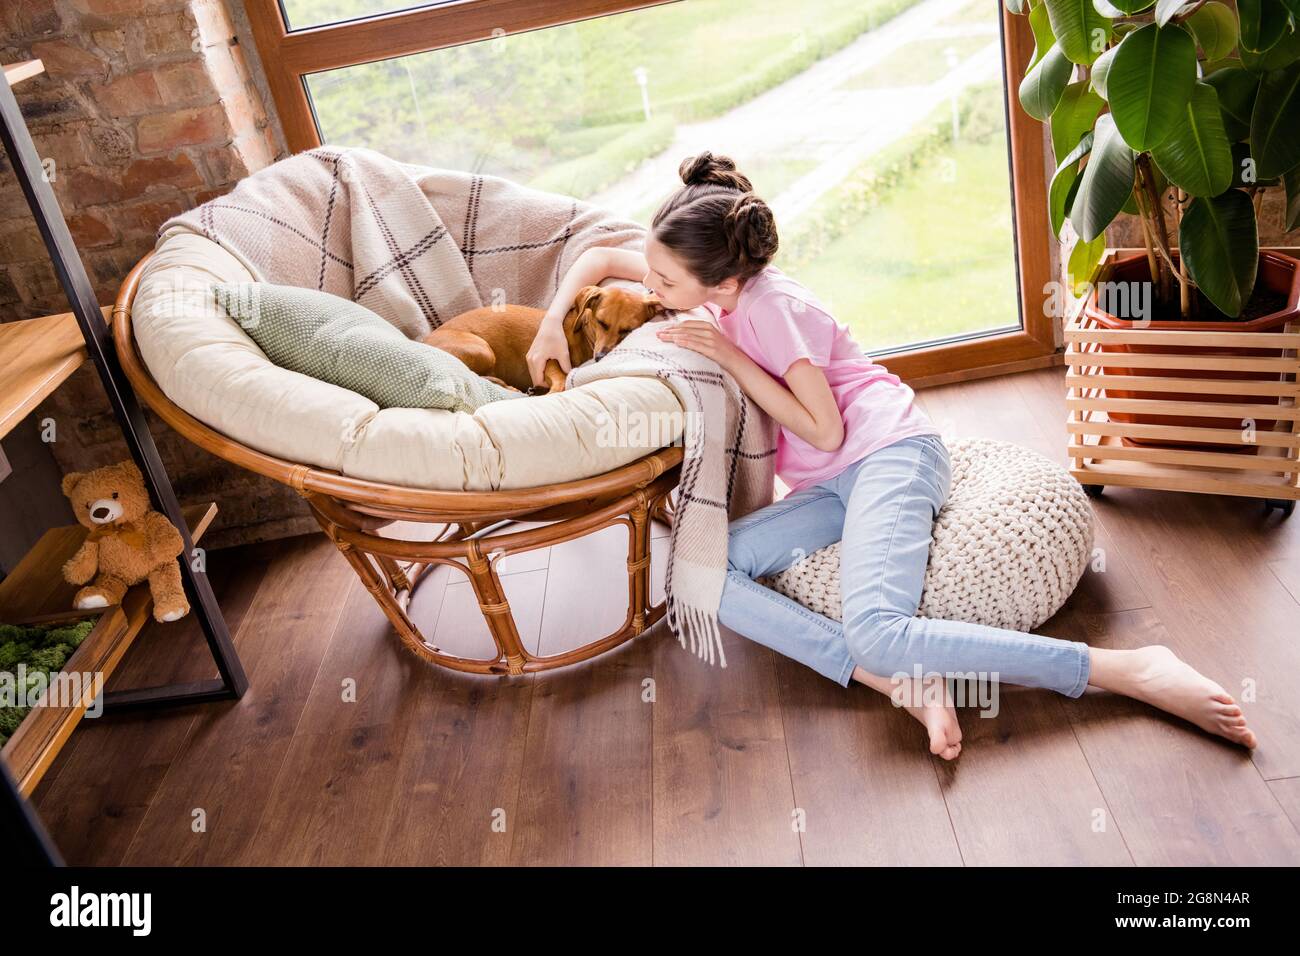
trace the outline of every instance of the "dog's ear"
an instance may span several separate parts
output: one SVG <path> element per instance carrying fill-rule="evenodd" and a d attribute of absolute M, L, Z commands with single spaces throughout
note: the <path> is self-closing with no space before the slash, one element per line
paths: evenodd
<path fill-rule="evenodd" d="M 658 315 L 667 311 L 665 307 L 656 295 L 651 293 L 642 297 L 642 303 L 645 310 L 645 321 L 649 321 Z"/>
<path fill-rule="evenodd" d="M 588 285 L 581 289 L 575 299 L 574 308 L 580 314 L 589 310 L 593 310 L 598 304 L 604 292 L 601 287 L 594 285 Z"/>
<path fill-rule="evenodd" d="M 590 285 L 582 288 L 575 298 L 573 306 L 566 315 L 563 325 L 566 335 L 576 334 L 578 328 L 582 326 L 594 312 L 594 308 L 599 302 L 604 290 L 598 286 Z"/>

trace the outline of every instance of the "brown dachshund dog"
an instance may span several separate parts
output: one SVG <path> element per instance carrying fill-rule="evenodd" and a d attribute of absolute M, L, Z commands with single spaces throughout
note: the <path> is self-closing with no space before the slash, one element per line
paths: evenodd
<path fill-rule="evenodd" d="M 501 385 L 523 392 L 535 391 L 525 358 L 539 329 L 545 310 L 515 305 L 478 308 L 449 319 L 421 340 L 456 356 L 473 371 Z M 593 358 L 599 360 L 632 331 L 665 310 L 655 295 L 640 295 L 621 288 L 603 288 L 592 285 L 581 289 L 563 322 L 563 330 L 568 343 L 571 366 L 575 368 Z M 549 360 L 543 372 L 550 394 L 564 390 L 566 375 L 557 361 Z"/>

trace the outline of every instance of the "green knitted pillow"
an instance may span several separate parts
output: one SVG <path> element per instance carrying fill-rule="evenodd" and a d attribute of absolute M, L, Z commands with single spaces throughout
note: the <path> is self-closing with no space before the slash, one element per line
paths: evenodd
<path fill-rule="evenodd" d="M 352 301 L 318 290 L 256 282 L 213 284 L 214 300 L 252 338 L 274 364 L 345 388 L 370 399 L 382 408 L 436 408 L 470 412 L 491 402 L 523 396 L 480 377 L 451 353 L 409 338 L 374 312 Z"/>

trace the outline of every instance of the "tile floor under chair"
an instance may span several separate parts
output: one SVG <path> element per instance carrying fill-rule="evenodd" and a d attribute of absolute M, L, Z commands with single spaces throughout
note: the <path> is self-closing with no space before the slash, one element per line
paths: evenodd
<path fill-rule="evenodd" d="M 1265 517 L 1255 500 L 1111 489 L 1094 506 L 1105 571 L 1089 570 L 1068 605 L 1039 631 L 1110 648 L 1165 642 L 1241 699 L 1243 678 L 1256 681 L 1258 700 L 1243 706 L 1262 744 L 1253 755 L 1135 702 L 1091 692 L 1076 701 L 1023 687 L 1005 695 L 997 717 L 963 716 L 964 753 L 951 765 L 928 755 L 920 725 L 866 688 L 844 689 L 738 635 L 725 634 L 728 669 L 711 668 L 680 648 L 661 622 L 646 636 L 586 664 L 516 679 L 470 677 L 425 666 L 400 647 L 377 607 L 327 540 L 317 535 L 213 553 L 210 570 L 252 685 L 242 701 L 84 722 L 37 790 L 35 803 L 68 862 L 92 864 L 1118 864 L 1295 864 L 1300 861 L 1300 701 L 1291 679 L 1300 669 L 1300 521 Z M 549 654 L 616 626 L 625 609 L 624 531 L 611 528 L 598 536 L 507 559 L 500 570 L 524 638 Z M 1049 369 L 919 391 L 920 402 L 948 436 L 1004 438 L 1065 461 L 1063 368 Z M 109 687 L 206 677 L 193 617 L 178 626 L 147 628 Z M 488 640 L 469 585 L 440 570 L 423 583 L 412 612 L 438 643 L 462 652 Z M 653 584 L 660 595 L 668 529 L 657 525 Z"/>

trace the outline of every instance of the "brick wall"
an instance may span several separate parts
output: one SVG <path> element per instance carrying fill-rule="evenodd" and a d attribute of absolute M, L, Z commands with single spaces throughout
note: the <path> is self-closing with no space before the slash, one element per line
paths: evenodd
<path fill-rule="evenodd" d="M 154 245 L 157 227 L 171 216 L 228 190 L 235 182 L 283 155 L 282 140 L 260 94 L 225 0 L 0 0 L 0 63 L 40 57 L 46 74 L 24 82 L 15 92 L 101 303 L 112 303 L 124 274 Z M 152 429 L 182 501 L 218 500 L 223 511 L 210 545 L 277 536 L 315 528 L 297 495 L 280 485 L 243 472 L 195 448 L 150 415 Z M 0 153 L 0 318 L 6 321 L 67 310 L 66 302 L 6 158 Z M 34 413 L 55 420 L 57 440 L 49 445 L 60 470 L 81 470 L 124 458 L 127 451 L 93 369 L 87 365 Z"/>

